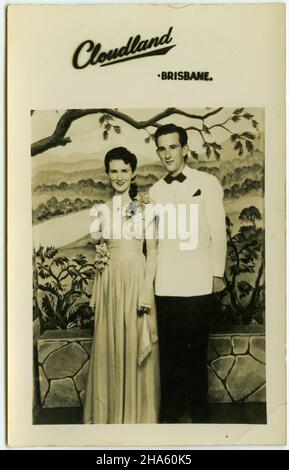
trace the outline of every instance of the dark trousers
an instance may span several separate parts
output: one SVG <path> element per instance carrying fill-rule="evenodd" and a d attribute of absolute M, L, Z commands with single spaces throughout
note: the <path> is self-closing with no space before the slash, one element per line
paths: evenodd
<path fill-rule="evenodd" d="M 181 414 L 188 408 L 191 413 L 198 405 L 206 403 L 208 387 L 207 368 L 207 352 L 209 331 L 212 308 L 212 294 L 203 296 L 189 297 L 166 297 L 156 296 L 157 307 L 160 356 L 161 394 L 161 419 L 165 420 Z"/>

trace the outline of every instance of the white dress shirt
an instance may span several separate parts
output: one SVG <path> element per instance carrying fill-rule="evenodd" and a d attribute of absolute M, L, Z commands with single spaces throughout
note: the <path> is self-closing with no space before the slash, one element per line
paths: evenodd
<path fill-rule="evenodd" d="M 198 234 L 198 243 L 194 249 L 182 250 L 179 245 L 185 241 L 179 237 L 178 230 L 176 239 L 163 238 L 158 240 L 157 270 L 155 282 L 155 294 L 161 296 L 180 296 L 185 297 L 203 295 L 211 293 L 213 288 L 213 276 L 221 277 L 224 275 L 226 255 L 226 236 L 225 215 L 223 203 L 223 190 L 217 178 L 204 172 L 191 169 L 186 165 L 182 173 L 187 177 L 183 182 L 175 181 L 169 184 L 162 178 L 150 188 L 150 197 L 154 202 L 164 204 L 185 204 L 188 209 L 190 204 L 198 204 L 198 218 L 196 230 Z"/>

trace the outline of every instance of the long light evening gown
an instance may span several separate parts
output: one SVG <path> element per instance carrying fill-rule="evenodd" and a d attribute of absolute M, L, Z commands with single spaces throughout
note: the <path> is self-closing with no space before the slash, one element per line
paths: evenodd
<path fill-rule="evenodd" d="M 105 240 L 110 253 L 110 261 L 102 273 L 96 272 L 91 302 L 95 310 L 95 317 L 94 336 L 89 367 L 83 417 L 84 423 L 116 424 L 121 423 L 158 423 L 160 391 L 159 370 L 159 360 L 156 315 L 153 286 L 156 264 L 156 252 L 147 244 L 147 256 L 143 255 L 144 233 L 141 238 L 124 239 L 116 239 L 110 238 Z M 149 315 L 140 316 L 137 312 L 137 305 L 141 299 L 143 305 L 152 305 Z M 102 225 L 106 224 L 103 217 Z"/>

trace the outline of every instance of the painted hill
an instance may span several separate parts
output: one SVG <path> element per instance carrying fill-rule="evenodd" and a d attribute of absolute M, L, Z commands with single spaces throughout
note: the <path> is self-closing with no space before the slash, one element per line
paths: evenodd
<path fill-rule="evenodd" d="M 111 195 L 111 189 L 107 175 L 104 170 L 102 161 L 97 153 L 94 159 L 86 159 L 75 162 L 48 162 L 34 171 L 33 184 L 33 220 L 34 224 L 56 217 L 87 209 L 94 204 L 106 201 Z M 264 184 L 264 157 L 262 149 L 264 144 L 264 137 L 261 133 L 255 152 L 240 157 L 233 151 L 231 142 L 227 140 L 223 144 L 222 157 L 220 161 L 201 155 L 199 161 L 188 159 L 188 165 L 193 168 L 210 173 L 218 178 L 223 187 L 226 200 L 237 199 L 251 192 L 262 195 Z M 140 191 L 147 191 L 151 185 L 164 176 L 165 170 L 158 160 L 138 166 L 136 181 Z"/>
<path fill-rule="evenodd" d="M 69 162 L 55 161 L 55 156 L 53 156 L 53 160 L 49 163 L 49 156 L 47 163 L 40 166 L 33 165 L 32 174 L 32 184 L 33 190 L 38 186 L 43 184 L 47 185 L 58 184 L 62 182 L 70 183 L 89 178 L 105 182 L 107 181 L 107 177 L 103 167 L 103 152 L 99 152 L 92 155 L 90 159 L 87 158 L 87 154 L 71 154 L 70 157 L 74 160 L 77 155 L 78 161 Z M 204 167 L 204 163 L 208 168 L 214 166 L 224 171 L 228 171 L 234 167 L 253 164 L 257 162 L 262 164 L 263 159 L 264 136 L 261 132 L 260 137 L 256 143 L 257 149 L 252 156 L 246 155 L 239 157 L 233 149 L 231 141 L 227 140 L 222 143 L 222 148 L 221 161 L 219 162 L 212 158 L 208 160 L 205 154 L 201 154 L 198 161 L 189 159 L 189 165 L 194 168 Z M 156 156 L 155 163 L 150 163 L 138 166 L 138 175 L 147 175 L 149 172 L 159 179 L 166 173 Z"/>

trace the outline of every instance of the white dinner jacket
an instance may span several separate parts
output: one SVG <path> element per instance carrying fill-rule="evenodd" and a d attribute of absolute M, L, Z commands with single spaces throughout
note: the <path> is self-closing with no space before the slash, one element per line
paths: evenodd
<path fill-rule="evenodd" d="M 175 181 L 169 184 L 162 178 L 150 188 L 150 197 L 154 202 L 164 204 L 198 204 L 198 242 L 195 248 L 190 250 L 180 250 L 180 244 L 183 240 L 178 237 L 174 239 L 165 238 L 158 240 L 157 269 L 155 281 L 155 294 L 161 296 L 180 296 L 184 297 L 204 295 L 212 293 L 214 276 L 223 277 L 225 268 L 226 252 L 226 236 L 225 215 L 223 203 L 223 190 L 217 178 L 205 172 L 192 169 L 186 165 L 183 171 L 186 178 L 183 182 Z"/>

